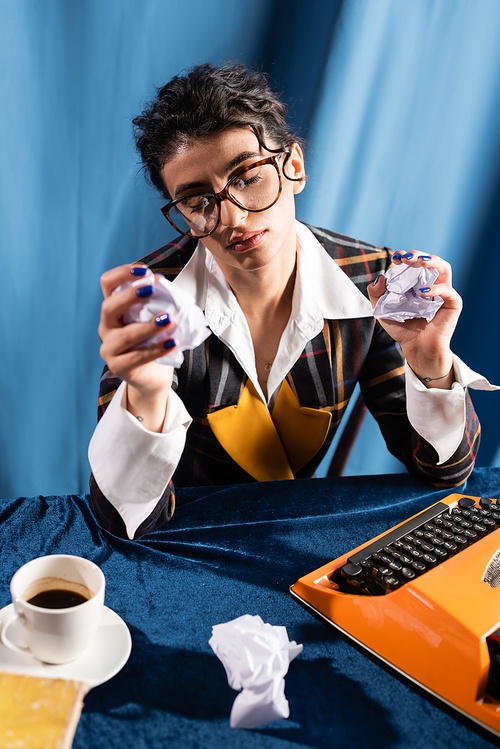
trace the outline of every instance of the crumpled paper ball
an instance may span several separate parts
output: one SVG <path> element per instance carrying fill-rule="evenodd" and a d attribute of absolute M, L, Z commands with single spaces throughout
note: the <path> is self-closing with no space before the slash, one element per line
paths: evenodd
<path fill-rule="evenodd" d="M 402 264 L 397 266 L 393 266 L 385 273 L 386 283 L 386 292 L 379 298 L 373 311 L 375 318 L 387 319 L 400 322 L 415 318 L 423 318 L 430 322 L 444 302 L 442 298 L 438 296 L 427 298 L 420 296 L 419 289 L 432 286 L 439 274 L 436 269 L 423 267 L 418 263 L 410 265 Z"/>
<path fill-rule="evenodd" d="M 233 704 L 230 717 L 230 726 L 237 728 L 252 728 L 280 718 L 289 718 L 289 705 L 284 692 L 285 683 L 284 679 L 289 667 L 289 663 L 302 651 L 303 646 L 294 641 L 290 642 L 285 626 L 274 626 L 264 622 L 260 616 L 244 615 L 232 621 L 213 626 L 209 644 L 224 666 L 230 687 L 240 691 Z"/>
<path fill-rule="evenodd" d="M 154 274 L 150 270 L 146 275 L 135 281 L 122 284 L 113 291 L 113 295 L 132 286 L 155 285 L 155 295 L 133 305 L 124 316 L 124 323 L 147 322 L 161 313 L 168 312 L 174 324 L 168 327 L 168 330 L 158 328 L 159 332 L 138 347 L 142 348 L 172 338 L 176 339 L 177 347 L 164 356 L 156 360 L 158 363 L 172 366 L 176 368 L 180 367 L 184 360 L 183 351 L 193 349 L 202 343 L 210 334 L 203 311 L 195 304 L 191 297 L 173 283 L 161 276 L 154 284 Z"/>

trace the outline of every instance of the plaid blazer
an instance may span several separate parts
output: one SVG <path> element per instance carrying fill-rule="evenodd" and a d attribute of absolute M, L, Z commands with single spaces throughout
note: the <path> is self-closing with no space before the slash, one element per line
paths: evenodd
<path fill-rule="evenodd" d="M 357 382 L 359 382 L 365 403 L 378 423 L 390 452 L 405 464 L 410 473 L 435 486 L 449 487 L 461 484 L 471 472 L 479 444 L 480 427 L 467 392 L 466 426 L 461 444 L 454 455 L 443 465 L 437 465 L 438 454 L 410 425 L 406 411 L 404 361 L 400 348 L 373 317 L 342 320 L 325 320 L 322 332 L 307 343 L 302 354 L 285 378 L 300 406 L 331 413 L 331 421 L 324 441 L 317 453 L 294 473 L 295 478 L 311 477 L 331 444 Z M 209 415 L 238 403 L 248 378 L 230 350 L 213 333 L 203 344 L 185 354 L 185 362 L 175 373 L 173 386 L 194 420 L 187 432 L 185 448 L 173 479 L 154 511 L 139 527 L 135 537 L 140 537 L 171 518 L 175 505 L 174 486 L 233 484 L 255 481 L 223 448 L 209 425 Z M 367 296 L 367 285 L 390 265 L 392 254 L 388 248 L 381 248 L 323 229 L 309 227 L 326 251 L 359 289 Z M 191 257 L 197 245 L 197 239 L 181 237 L 143 258 L 140 262 L 173 281 Z M 92 476 L 90 486 L 94 511 L 102 525 L 117 535 L 126 536 L 124 524 L 117 512 L 104 496 Z M 101 378 L 98 414 L 100 420 L 121 381 L 105 367 Z"/>

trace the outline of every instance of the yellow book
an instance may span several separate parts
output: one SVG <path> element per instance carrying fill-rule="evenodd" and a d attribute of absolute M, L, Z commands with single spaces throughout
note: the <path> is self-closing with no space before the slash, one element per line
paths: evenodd
<path fill-rule="evenodd" d="M 83 698 L 90 687 L 86 684 L 70 680 L 35 677 L 4 672 L 0 672 L 0 749 L 70 749 L 83 705 Z"/>

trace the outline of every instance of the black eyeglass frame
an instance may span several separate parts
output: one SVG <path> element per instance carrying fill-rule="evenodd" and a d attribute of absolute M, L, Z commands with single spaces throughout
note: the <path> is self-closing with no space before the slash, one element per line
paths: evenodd
<path fill-rule="evenodd" d="M 207 237 L 214 233 L 220 224 L 221 218 L 221 202 L 225 198 L 238 207 L 247 212 L 260 212 L 270 209 L 279 199 L 282 192 L 282 178 L 281 171 L 278 160 L 281 155 L 287 155 L 283 163 L 283 169 L 290 154 L 290 150 L 286 149 L 274 155 L 248 165 L 240 170 L 229 180 L 224 188 L 218 193 L 201 191 L 188 196 L 184 196 L 169 202 L 161 208 L 162 214 L 173 227 L 177 231 L 187 237 L 193 237 L 200 239 Z M 254 168 L 266 165 L 271 163 L 275 168 L 278 174 L 279 180 L 279 189 L 276 198 L 267 207 L 256 209 L 247 208 L 236 200 L 229 192 L 231 185 L 244 174 Z M 218 219 L 213 229 L 208 233 L 199 235 L 195 235 L 183 231 L 177 227 L 169 215 L 170 211 L 179 203 L 188 198 L 196 197 L 204 195 L 215 199 L 218 209 Z"/>

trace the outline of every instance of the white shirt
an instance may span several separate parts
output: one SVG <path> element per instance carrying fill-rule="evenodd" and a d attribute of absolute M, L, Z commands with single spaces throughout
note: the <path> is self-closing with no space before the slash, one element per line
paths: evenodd
<path fill-rule="evenodd" d="M 308 228 L 297 221 L 298 260 L 291 315 L 283 334 L 267 382 L 268 395 L 266 399 L 257 378 L 253 345 L 247 321 L 222 272 L 211 254 L 200 241 L 192 257 L 174 282 L 190 295 L 204 312 L 210 328 L 233 353 L 268 408 L 272 409 L 282 382 L 301 354 L 307 342 L 320 333 L 326 319 L 349 319 L 373 316 L 371 304 L 326 252 Z M 130 538 L 158 503 L 177 466 L 184 448 L 187 430 L 192 420 L 183 403 L 174 391 L 170 393 L 162 433 L 150 432 L 126 410 L 126 383 L 122 382 L 96 429 L 89 445 L 89 461 L 96 481 L 102 492 L 121 515 Z M 465 365 L 458 357 L 454 357 L 455 382 L 450 390 L 428 389 L 414 374 L 410 368 L 406 367 L 406 390 L 408 418 L 415 430 L 437 450 L 440 464 L 449 459 L 461 442 L 465 424 L 465 386 L 487 390 L 498 389 Z"/>

